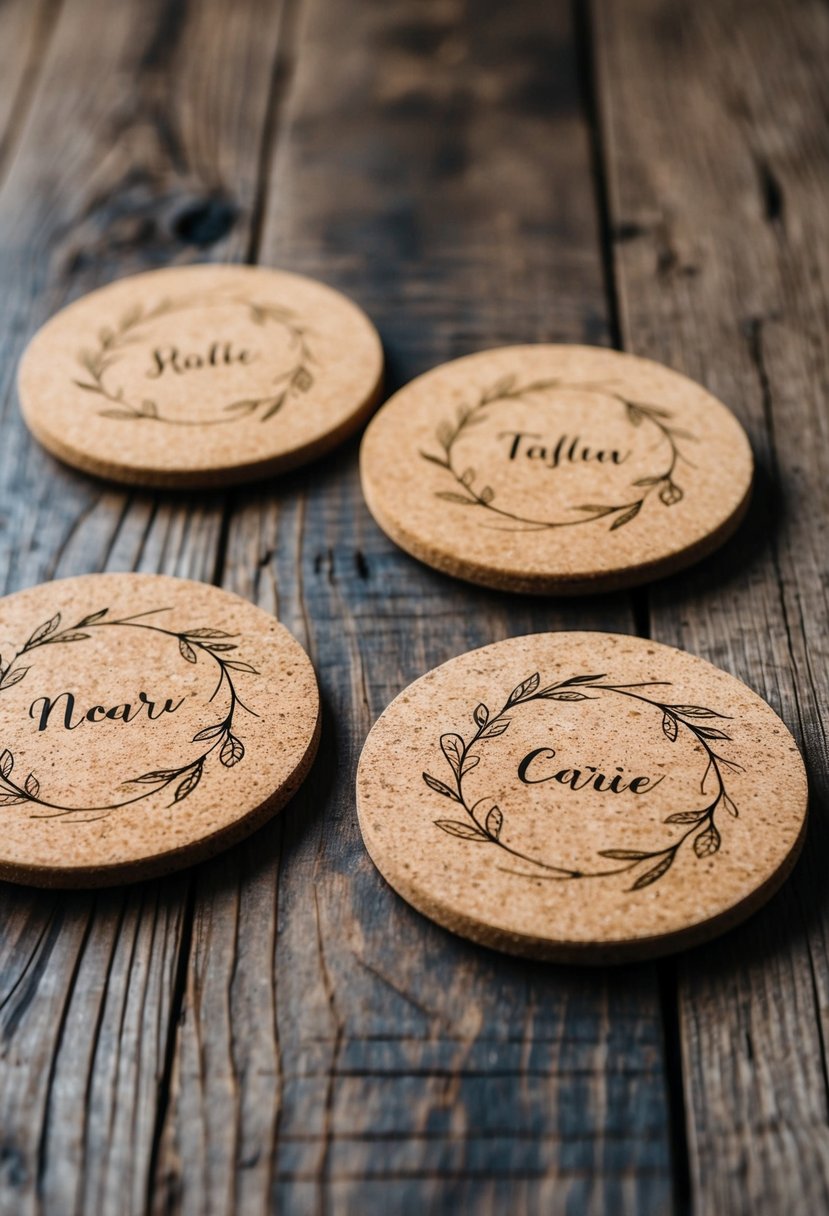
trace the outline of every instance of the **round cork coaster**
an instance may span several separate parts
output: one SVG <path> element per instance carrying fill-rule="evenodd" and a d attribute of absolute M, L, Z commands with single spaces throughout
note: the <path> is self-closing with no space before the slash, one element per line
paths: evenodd
<path fill-rule="evenodd" d="M 392 397 L 369 426 L 360 451 L 363 489 L 371 513 L 394 542 L 425 563 L 468 581 L 514 591 L 563 594 L 616 589 L 675 571 L 712 551 L 736 529 L 748 502 L 754 464 L 747 436 L 733 414 L 699 385 L 656 363 L 610 350 L 580 346 L 536 345 L 491 350 L 456 360 L 421 376 Z"/>
<path fill-rule="evenodd" d="M 327 452 L 359 426 L 375 405 L 380 394 L 383 358 L 379 337 L 365 314 L 343 295 L 313 280 L 283 272 L 246 266 L 199 266 L 159 270 L 120 280 L 81 299 L 57 314 L 36 334 L 23 357 L 18 378 L 23 416 L 37 439 L 56 456 L 83 470 L 124 483 L 190 487 L 234 484 L 288 469 Z"/>
<path fill-rule="evenodd" d="M 0 843 L 0 879 L 45 886 L 68 887 L 111 885 L 167 872 L 214 854 L 253 830 L 284 805 L 300 785 L 315 755 L 319 730 L 319 699 L 314 672 L 304 651 L 283 626 L 245 600 L 208 585 L 164 576 L 109 574 L 59 580 L 0 600 L 0 791 L 4 827 Z"/>
<path fill-rule="evenodd" d="M 789 873 L 801 847 L 806 822 L 807 786 L 802 761 L 789 731 L 765 702 L 735 678 L 690 654 L 636 637 L 585 632 L 530 635 L 496 643 L 449 661 L 413 683 L 383 713 L 366 741 L 357 776 L 358 814 L 368 852 L 388 882 L 418 910 L 452 931 L 503 951 L 558 961 L 597 963 L 652 957 L 704 941 L 741 921 L 767 900 Z"/>

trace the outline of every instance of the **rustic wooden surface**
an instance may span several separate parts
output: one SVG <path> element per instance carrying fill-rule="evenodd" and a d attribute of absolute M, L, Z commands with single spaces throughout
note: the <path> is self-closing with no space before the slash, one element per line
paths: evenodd
<path fill-rule="evenodd" d="M 324 745 L 308 785 L 278 821 L 224 858 L 161 882 L 87 896 L 0 888 L 0 1213 L 10 1216 L 263 1213 L 576 1213 L 815 1213 L 829 1207 L 829 911 L 827 907 L 826 602 L 829 256 L 826 243 L 829 10 L 818 0 L 596 0 L 592 6 L 549 0 L 235 0 L 6 0 L 0 7 L 0 566 L 6 591 L 57 576 L 99 570 L 157 570 L 219 582 L 277 613 L 311 652 L 325 695 Z M 25 435 L 12 382 L 24 341 L 57 306 L 125 272 L 204 259 L 260 262 L 314 274 L 352 294 L 378 322 L 388 350 L 390 389 L 443 359 L 506 341 L 569 340 L 619 345 L 693 374 L 732 406 L 749 429 L 760 464 L 760 489 L 747 524 L 719 557 L 647 591 L 580 602 L 524 600 L 456 584 L 399 554 L 372 524 L 359 495 L 355 445 L 276 484 L 224 495 L 189 497 L 117 491 L 58 466 Z M 360 846 L 352 794 L 357 755 L 370 724 L 393 695 L 427 668 L 470 646 L 538 628 L 579 625 L 648 633 L 711 658 L 760 690 L 802 740 L 811 767 L 814 812 L 804 860 L 768 909 L 718 943 L 661 964 L 600 972 L 529 965 L 464 944 L 421 919 L 386 888 Z"/>

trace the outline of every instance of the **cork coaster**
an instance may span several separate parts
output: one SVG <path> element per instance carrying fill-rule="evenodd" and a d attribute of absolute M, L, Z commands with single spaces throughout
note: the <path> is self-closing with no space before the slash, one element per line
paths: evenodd
<path fill-rule="evenodd" d="M 0 878 L 43 886 L 100 886 L 149 877 L 205 858 L 244 836 L 281 808 L 297 789 L 314 758 L 319 734 L 319 700 L 314 672 L 304 651 L 283 626 L 248 602 L 209 585 L 161 576 L 110 574 L 60 580 L 0 600 L 0 801 L 4 821 L 0 846 Z"/>
<path fill-rule="evenodd" d="M 233 484 L 289 469 L 330 450 L 363 422 L 379 398 L 383 352 L 377 332 L 363 312 L 341 294 L 313 280 L 284 272 L 239 266 L 198 266 L 154 271 L 118 281 L 81 299 L 57 314 L 33 338 L 20 365 L 19 390 L 23 416 L 36 438 L 57 457 L 83 470 L 124 483 L 191 487 Z"/>
<path fill-rule="evenodd" d="M 514 591 L 563 594 L 616 589 L 675 571 L 712 551 L 734 531 L 748 504 L 753 466 L 750 443 L 733 414 L 700 386 L 656 363 L 610 350 L 589 347 L 539 345 L 496 349 L 456 360 L 421 376 L 392 397 L 372 422 L 362 443 L 361 471 L 364 494 L 372 514 L 391 539 L 423 562 L 468 581 Z"/>
<path fill-rule="evenodd" d="M 738 923 L 765 902 L 788 875 L 800 850 L 806 822 L 807 788 L 803 765 L 792 736 L 768 705 L 735 678 L 686 652 L 634 637 L 588 632 L 531 635 L 496 643 L 449 661 L 410 685 L 384 712 L 366 741 L 357 776 L 358 814 L 367 849 L 386 880 L 418 910 L 454 932 L 507 952 L 553 960 L 592 963 L 647 958 L 701 942 Z"/>

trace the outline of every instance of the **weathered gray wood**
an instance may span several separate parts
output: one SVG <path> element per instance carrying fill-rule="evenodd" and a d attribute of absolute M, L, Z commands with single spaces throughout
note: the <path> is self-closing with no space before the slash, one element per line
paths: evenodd
<path fill-rule="evenodd" d="M 771 702 L 802 741 L 812 770 L 812 819 L 805 855 L 789 886 L 749 925 L 680 963 L 680 1006 L 694 1207 L 701 1213 L 822 1212 L 829 1204 L 829 1143 L 825 1046 L 829 995 L 826 887 L 827 746 L 826 519 L 829 506 L 826 392 L 829 381 L 829 264 L 825 238 L 828 174 L 826 57 L 829 50 L 829 13 L 823 4 L 708 0 L 680 7 L 665 0 L 599 1 L 595 14 L 623 332 L 629 348 L 689 372 L 729 403 L 748 426 L 760 464 L 758 491 L 747 525 L 718 558 L 653 590 L 653 635 L 704 655 L 743 678 Z"/>
<path fill-rule="evenodd" d="M 167 1120 L 160 1148 L 155 1211 L 284 1213 L 659 1212 L 672 1210 L 669 1128 L 659 995 L 653 967 L 606 973 L 528 966 L 468 945 L 421 919 L 387 888 L 364 853 L 356 823 L 353 788 L 358 751 L 375 716 L 408 681 L 457 652 L 509 634 L 565 625 L 631 629 L 626 599 L 559 604 L 492 594 L 444 579 L 395 550 L 371 522 L 360 498 L 353 445 L 277 486 L 238 495 L 228 534 L 224 584 L 276 612 L 310 650 L 325 697 L 324 743 L 309 782 L 279 822 L 198 873 L 193 938 Z M 586 127 L 574 73 L 574 45 L 567 5 L 528 0 L 507 7 L 482 3 L 466 14 L 447 3 L 337 4 L 308 0 L 295 18 L 299 57 L 283 109 L 264 220 L 262 260 L 318 275 L 353 294 L 378 321 L 388 347 L 391 387 L 447 357 L 497 343 L 548 338 L 607 341 L 608 333 Z"/>
<path fill-rule="evenodd" d="M 218 0 L 191 6 L 156 2 L 102 6 L 94 0 L 70 0 L 30 7 L 30 33 L 17 2 L 0 9 L 0 67 L 20 56 L 22 75 L 2 74 L 0 112 L 9 135 L 0 144 L 0 388 L 3 442 L 0 446 L 0 563 L 5 591 L 57 576 L 103 569 L 159 570 L 211 580 L 220 561 L 223 507 L 221 498 L 188 499 L 123 493 L 62 469 L 35 446 L 19 420 L 12 380 L 21 347 L 36 326 L 67 299 L 121 274 L 195 256 L 242 259 L 256 242 L 259 165 L 269 137 L 270 84 L 277 55 L 279 10 L 265 0 L 233 8 Z M 11 1214 L 96 1212 L 116 1216 L 145 1211 L 163 1105 L 183 960 L 190 940 L 192 876 L 183 875 L 166 882 L 93 896 L 37 893 L 5 886 L 0 889 L 0 1211 Z"/>

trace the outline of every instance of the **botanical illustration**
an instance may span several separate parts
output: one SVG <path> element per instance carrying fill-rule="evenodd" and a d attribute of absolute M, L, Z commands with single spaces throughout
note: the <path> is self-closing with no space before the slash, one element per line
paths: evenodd
<path fill-rule="evenodd" d="M 174 630 L 146 620 L 170 610 L 159 608 L 120 618 L 111 618 L 109 608 L 103 608 L 62 629 L 62 618 L 59 612 L 39 626 L 6 663 L 0 657 L 0 694 L 26 679 L 31 666 L 27 661 L 34 652 L 48 646 L 82 643 L 98 631 L 132 629 L 144 630 L 176 644 L 180 660 L 193 664 L 206 660 L 216 668 L 216 685 L 209 699 L 211 704 L 224 691 L 229 700 L 227 711 L 215 722 L 198 731 L 192 740 L 206 745 L 197 757 L 178 766 L 144 772 L 127 778 L 121 785 L 127 796 L 108 805 L 92 807 L 69 806 L 52 800 L 45 794 L 36 773 L 17 774 L 13 752 L 6 747 L 0 754 L 0 807 L 30 803 L 33 818 L 60 818 L 73 815 L 76 821 L 90 821 L 168 790 L 171 796 L 170 806 L 182 802 L 198 787 L 208 764 L 214 760 L 225 768 L 232 768 L 245 758 L 245 746 L 234 730 L 237 716 L 241 712 L 258 717 L 254 710 L 243 702 L 235 685 L 238 673 L 258 675 L 257 669 L 234 654 L 238 647 L 235 635 L 219 629 L 202 627 Z"/>
<path fill-rule="evenodd" d="M 116 325 L 99 329 L 95 346 L 78 352 L 78 360 L 85 378 L 73 380 L 76 386 L 101 398 L 104 403 L 98 414 L 111 419 L 183 426 L 228 425 L 243 417 L 257 415 L 262 423 L 274 417 L 290 399 L 308 392 L 314 385 L 313 365 L 316 361 L 311 350 L 308 331 L 291 310 L 283 306 L 218 294 L 213 297 L 197 296 L 176 299 L 164 298 L 148 309 L 138 302 L 122 314 Z M 275 376 L 267 392 L 259 396 L 247 397 L 225 403 L 215 417 L 176 418 L 164 413 L 158 402 L 150 397 L 134 398 L 118 383 L 117 366 L 129 347 L 143 340 L 142 332 L 148 326 L 174 314 L 211 305 L 238 305 L 257 326 L 277 325 L 288 335 L 294 362 Z"/>
<path fill-rule="evenodd" d="M 695 439 L 690 433 L 672 424 L 673 415 L 662 407 L 630 399 L 611 384 L 599 382 L 570 382 L 559 379 L 539 380 L 520 385 L 515 375 L 506 377 L 482 393 L 476 404 L 459 408 L 454 422 L 442 421 L 435 435 L 439 452 L 420 451 L 421 458 L 444 469 L 453 488 L 436 492 L 436 497 L 455 504 L 477 509 L 486 514 L 488 526 L 511 531 L 539 531 L 580 526 L 604 519 L 609 521 L 609 531 L 614 531 L 634 521 L 654 494 L 662 506 L 671 507 L 683 500 L 684 492 L 674 476 L 680 463 L 693 467 L 680 448 L 680 441 Z M 563 519 L 528 518 L 504 508 L 491 484 L 481 484 L 476 470 L 458 459 L 457 445 L 470 429 L 488 420 L 495 409 L 504 404 L 555 391 L 576 390 L 610 398 L 618 402 L 628 423 L 635 428 L 650 427 L 665 441 L 666 459 L 660 467 L 631 483 L 632 494 L 623 502 L 575 504 L 567 509 L 577 514 Z"/>
<path fill-rule="evenodd" d="M 739 810 L 726 790 L 725 774 L 744 771 L 740 765 L 720 754 L 723 745 L 732 738 L 716 722 L 728 716 L 694 704 L 676 704 L 642 690 L 671 686 L 669 681 L 650 681 L 628 684 L 607 683 L 607 675 L 577 675 L 542 688 L 540 673 L 535 673 L 515 687 L 501 708 L 494 713 L 484 704 L 477 705 L 472 715 L 476 730 L 468 740 L 456 733 L 446 733 L 440 737 L 440 749 L 452 775 L 447 781 L 424 772 L 423 779 L 430 789 L 457 805 L 462 817 L 435 819 L 436 826 L 451 836 L 497 849 L 511 865 L 501 867 L 525 877 L 565 881 L 606 878 L 629 873 L 633 880 L 629 890 L 637 891 L 665 877 L 682 849 L 688 844 L 698 859 L 716 855 L 722 843 L 716 816 L 722 811 L 736 818 Z M 680 829 L 673 843 L 656 849 L 610 848 L 598 851 L 598 857 L 620 864 L 583 871 L 566 868 L 545 859 L 527 855 L 508 845 L 503 838 L 504 814 L 487 796 L 469 804 L 463 781 L 478 764 L 487 742 L 507 732 L 514 714 L 533 701 L 578 702 L 608 696 L 630 698 L 654 710 L 663 736 L 672 744 L 685 731 L 702 746 L 707 761 L 700 781 L 700 797 L 690 806 L 675 811 L 663 821 Z"/>

